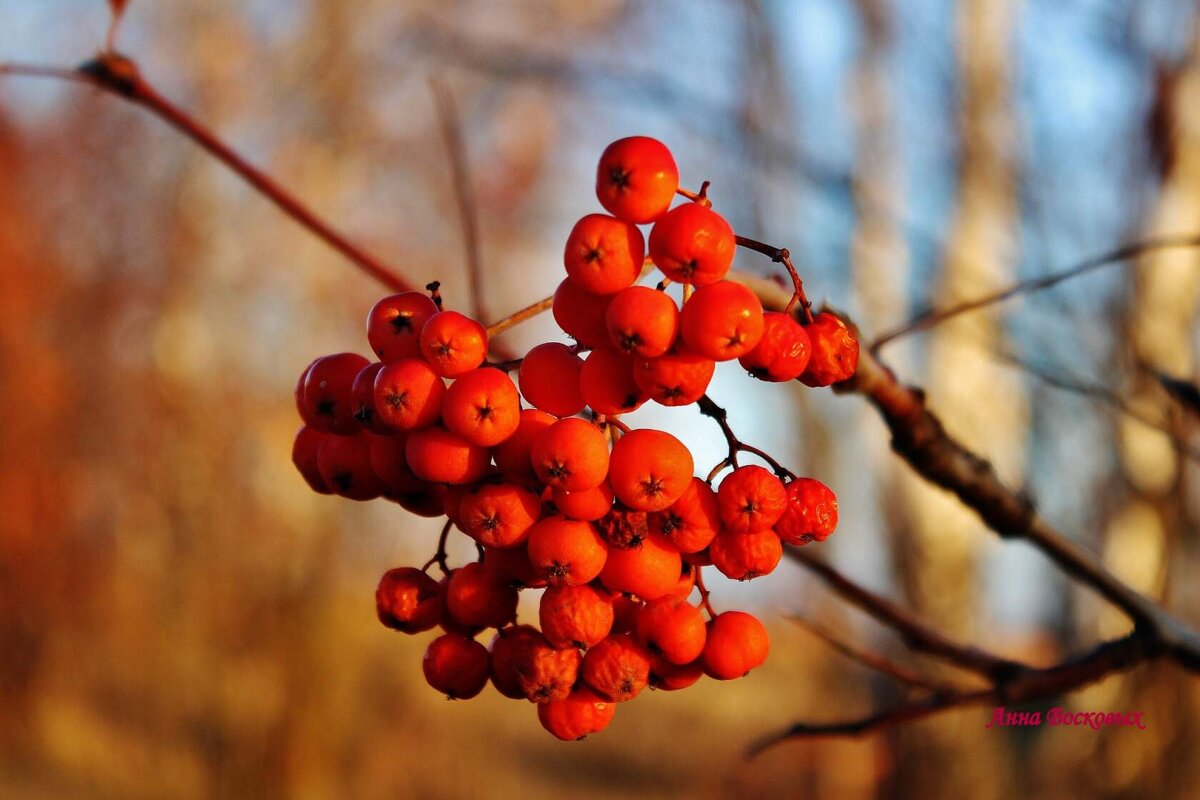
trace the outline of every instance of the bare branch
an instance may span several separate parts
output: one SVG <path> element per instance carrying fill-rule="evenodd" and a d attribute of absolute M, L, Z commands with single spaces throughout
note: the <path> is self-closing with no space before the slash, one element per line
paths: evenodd
<path fill-rule="evenodd" d="M 1038 515 L 1027 497 L 1006 487 L 986 460 L 974 453 L 946 431 L 939 418 L 928 409 L 923 391 L 900 383 L 894 374 L 869 351 L 862 351 L 855 376 L 833 387 L 838 393 L 863 395 L 877 410 L 891 433 L 891 448 L 925 480 L 954 494 L 963 504 L 977 513 L 986 526 L 1003 538 L 1025 540 L 1045 554 L 1071 577 L 1092 589 L 1132 618 L 1138 633 L 1191 670 L 1200 670 L 1200 636 L 1182 621 L 1117 578 L 1094 553 L 1057 531 Z M 787 305 L 787 291 L 768 280 L 737 273 L 736 278 L 754 290 L 768 307 L 779 309 Z"/>
<path fill-rule="evenodd" d="M 0 65 L 0 75 L 48 77 L 87 83 L 144 107 L 195 142 L 241 177 L 288 215 L 385 286 L 396 291 L 412 290 L 412 286 L 397 272 L 353 242 L 266 174 L 249 163 L 237 152 L 194 118 L 159 94 L 141 75 L 136 63 L 130 59 L 112 52 L 106 52 L 72 70 L 50 67 L 8 64 Z"/>
<path fill-rule="evenodd" d="M 455 102 L 444 82 L 432 76 L 429 81 L 436 103 L 442 134 L 449 156 L 452 172 L 454 194 L 458 208 L 466 252 L 473 317 L 480 320 L 485 318 L 485 300 L 477 207 L 472 187 L 465 144 Z"/>
<path fill-rule="evenodd" d="M 1125 245 L 1103 254 L 1091 258 L 1069 268 L 1018 283 L 1005 289 L 940 309 L 929 309 L 901 326 L 878 336 L 870 346 L 871 353 L 877 354 L 885 345 L 910 334 L 928 329 L 957 316 L 1002 302 L 1017 296 L 1044 290 L 1070 279 L 1102 267 L 1119 264 L 1142 254 L 1163 249 L 1199 247 L 1200 235 L 1192 234 L 1149 239 Z"/>
<path fill-rule="evenodd" d="M 812 572 L 852 605 L 861 609 L 897 634 L 909 649 L 935 657 L 949 664 L 981 675 L 993 682 L 1001 682 L 1025 666 L 975 647 L 960 644 L 949 639 L 917 618 L 910 612 L 854 582 L 825 561 L 800 548 L 788 546 L 785 550 L 786 555 Z"/>
<path fill-rule="evenodd" d="M 783 730 L 765 737 L 752 745 L 749 750 L 750 755 L 755 755 L 786 739 L 831 736 L 859 736 L 968 705 L 1025 703 L 1056 695 L 1085 686 L 1114 673 L 1126 670 L 1158 655 L 1144 636 L 1136 631 L 1122 638 L 1101 644 L 1088 653 L 1047 668 L 1023 667 L 1006 682 L 987 689 L 954 694 L 937 694 L 874 713 L 861 718 L 831 723 L 796 723 Z"/>
<path fill-rule="evenodd" d="M 956 691 L 954 687 L 942 683 L 895 663 L 883 656 L 852 645 L 840 639 L 828 629 L 811 619 L 800 615 L 791 615 L 788 619 L 804 628 L 838 652 L 870 669 L 890 677 L 909 686 L 943 694 L 947 694 Z"/>

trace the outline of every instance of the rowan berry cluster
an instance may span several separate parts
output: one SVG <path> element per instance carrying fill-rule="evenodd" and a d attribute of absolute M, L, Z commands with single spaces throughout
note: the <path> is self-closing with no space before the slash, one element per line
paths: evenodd
<path fill-rule="evenodd" d="M 705 675 L 722 680 L 740 677 L 764 662 L 770 642 L 762 622 L 742 611 L 714 612 L 701 576 L 707 565 L 733 579 L 750 580 L 774 571 L 786 545 L 825 540 L 837 525 L 837 497 L 818 480 L 796 476 L 765 454 L 728 436 L 730 455 L 702 480 L 687 447 L 669 432 L 630 428 L 617 418 L 650 400 L 669 406 L 711 402 L 705 393 L 717 362 L 736 359 L 756 378 L 821 386 L 848 378 L 856 369 L 858 346 L 852 332 L 833 315 L 804 313 L 805 325 L 789 314 L 764 311 L 755 294 L 726 278 L 740 240 L 701 193 L 679 191 L 676 162 L 663 144 L 642 136 L 610 144 L 600 160 L 595 189 L 607 214 L 590 214 L 574 225 L 565 248 L 566 277 L 553 297 L 553 317 L 576 344 L 541 343 L 517 363 L 489 364 L 487 331 L 478 321 L 442 307 L 435 283 L 429 295 L 408 291 L 381 299 L 367 315 L 367 337 L 378 362 L 348 352 L 318 358 L 301 374 L 295 397 L 304 425 L 294 441 L 293 462 L 314 491 L 360 500 L 385 497 L 417 515 L 448 517 L 436 555 L 423 567 L 400 567 L 384 573 L 375 595 L 380 622 L 405 634 L 441 629 L 426 651 L 423 667 L 427 683 L 452 698 L 473 698 L 490 682 L 504 696 L 532 701 L 544 728 L 564 741 L 606 728 L 616 707 L 647 688 L 684 689 Z M 453 569 L 447 565 L 446 538 L 454 526 L 475 541 L 480 559 Z M 537 626 L 516 622 L 519 591 L 541 588 Z M 655 287 L 637 284 L 652 263 L 665 278 Z M 738 464 L 738 453 L 756 452 L 773 468 Z M 670 282 L 684 284 L 682 308 L 665 289 Z M 651 223 L 648 263 L 639 224 Z M 485 629 L 496 629 L 489 648 L 476 639 Z M 677 193 L 690 199 L 671 210 Z M 516 386 L 507 372 L 519 368 Z M 441 580 L 428 572 L 437 563 Z"/>

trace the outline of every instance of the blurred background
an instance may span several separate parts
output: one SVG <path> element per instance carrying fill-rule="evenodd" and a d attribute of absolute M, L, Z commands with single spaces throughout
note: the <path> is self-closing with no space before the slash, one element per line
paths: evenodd
<path fill-rule="evenodd" d="M 1151 665 L 1030 709 L 1143 710 L 1149 729 L 984 729 L 992 710 L 973 707 L 862 739 L 785 743 L 753 761 L 742 754 L 753 738 L 793 722 L 846 719 L 903 699 L 902 689 L 846 660 L 785 617 L 798 612 L 931 675 L 969 685 L 969 677 L 907 655 L 900 644 L 789 563 L 754 584 L 713 583 L 716 606 L 752 608 L 770 623 L 774 649 L 766 667 L 739 681 L 650 694 L 622 707 L 608 731 L 567 746 L 543 733 L 531 708 L 488 691 L 471 702 L 447 702 L 423 684 L 419 660 L 428 637 L 403 638 L 374 621 L 373 590 L 381 572 L 431 555 L 437 527 L 383 502 L 360 504 L 311 494 L 290 465 L 295 377 L 317 354 L 367 349 L 362 320 L 383 291 L 189 142 L 143 111 L 78 84 L 0 78 L 0 798 L 767 797 L 1190 798 L 1200 780 L 1200 681 L 1168 665 Z M 1196 9 L 1184 0 L 653 0 L 407 0 L 219 0 L 164 4 L 133 1 L 118 41 L 152 83 L 417 284 L 438 278 L 451 308 L 479 304 L 488 323 L 551 292 L 561 277 L 561 244 L 575 219 L 598 208 L 592 189 L 596 157 L 612 139 L 653 134 L 673 148 L 686 186 L 712 180 L 711 198 L 741 233 L 792 249 L 812 298 L 851 313 L 868 340 L 928 307 L 982 294 L 1142 237 L 1200 231 L 1200 71 Z M 1161 251 L 895 342 L 882 352 L 904 380 L 926 387 L 932 407 L 1056 525 L 1096 550 L 1123 579 L 1194 621 L 1200 619 L 1196 422 L 1162 390 L 1157 373 L 1195 382 L 1200 265 L 1193 250 Z M 861 399 L 748 380 L 725 364 L 711 391 L 743 438 L 831 485 L 841 497 L 842 527 L 822 549 L 849 575 L 899 600 L 954 636 L 1042 665 L 1125 631 L 1128 623 L 1023 545 L 1003 544 L 945 496 L 918 481 L 890 454 L 883 425 Z M 102 46 L 109 10 L 101 0 L 5 0 L 0 5 L 0 59 L 73 66 Z M 430 77 L 440 80 L 458 109 L 481 231 L 484 293 L 470 297 L 465 247 Z M 645 410 L 629 421 L 676 431 L 707 466 L 721 458 L 719 431 L 692 410 Z M 503 337 L 515 352 L 557 335 L 544 317 Z M 743 252 L 738 268 L 772 275 L 767 258 Z"/>

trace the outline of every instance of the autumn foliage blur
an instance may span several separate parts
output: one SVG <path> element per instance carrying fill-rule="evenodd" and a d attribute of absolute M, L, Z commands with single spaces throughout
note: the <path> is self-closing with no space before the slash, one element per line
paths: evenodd
<path fill-rule="evenodd" d="M 866 739 L 787 743 L 749 762 L 742 750 L 756 736 L 796 719 L 841 719 L 899 699 L 899 688 L 849 662 L 783 616 L 796 610 L 947 680 L 963 677 L 914 659 L 796 570 L 763 595 L 722 583 L 714 592 L 764 607 L 777 647 L 761 673 L 727 686 L 706 681 L 681 697 L 660 693 L 620 712 L 612 730 L 573 746 L 557 744 L 490 690 L 471 704 L 449 703 L 421 684 L 419 643 L 388 632 L 373 619 L 373 584 L 386 568 L 427 558 L 437 530 L 393 508 L 312 496 L 287 460 L 296 422 L 290 388 L 312 354 L 364 348 L 362 317 L 381 291 L 207 157 L 145 113 L 88 88 L 0 79 L 0 797 L 525 797 L 1190 797 L 1200 773 L 1200 682 L 1165 664 L 1143 667 L 1056 702 L 1084 710 L 1145 710 L 1149 730 L 985 729 L 991 709 L 968 709 Z M 1194 15 L 1173 11 L 1049 10 L 1006 2 L 920 3 L 723 0 L 702 3 L 260 2 L 130 5 L 119 42 L 170 95 L 418 284 L 438 277 L 449 303 L 495 319 L 554 290 L 565 231 L 584 212 L 595 152 L 617 136 L 644 131 L 671 142 L 685 175 L 714 179 L 713 197 L 741 232 L 791 247 L 809 288 L 880 333 L 928 303 L 975 295 L 1134 236 L 1195 230 L 1200 139 Z M 1189 251 L 1149 256 L 1128 272 L 964 318 L 888 352 L 953 427 L 1131 585 L 1197 619 L 1195 419 L 1163 392 L 1154 370 L 1194 381 L 1200 270 Z M 831 555 L 847 570 L 959 636 L 1038 664 L 1120 631 L 1124 620 L 1022 549 L 1002 549 L 974 519 L 896 465 L 877 423 L 859 401 L 809 396 L 800 387 L 737 396 L 731 371 L 722 398 L 744 434 L 800 469 L 830 475 L 847 511 Z M 108 27 L 105 4 L 19 3 L 0 8 L 0 57 L 70 64 L 96 51 Z M 482 292 L 474 298 L 430 74 L 445 82 L 462 115 L 484 267 Z M 543 319 L 507 335 L 516 352 L 552 335 Z M 1021 81 L 1015 50 L 1032 75 L 1058 87 L 1054 102 Z M 699 416 L 674 423 L 698 436 Z"/>

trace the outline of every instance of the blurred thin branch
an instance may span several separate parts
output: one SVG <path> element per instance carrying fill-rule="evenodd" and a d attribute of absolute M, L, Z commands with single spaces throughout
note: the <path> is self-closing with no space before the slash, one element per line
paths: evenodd
<path fill-rule="evenodd" d="M 870 669 L 890 677 L 908 686 L 944 694 L 954 691 L 954 687 L 927 677 L 894 662 L 883 656 L 845 642 L 823 625 L 810 618 L 795 613 L 787 618 L 802 627 L 838 652 Z"/>
<path fill-rule="evenodd" d="M 147 109 L 195 142 L 212 155 L 237 173 L 284 212 L 385 286 L 396 291 L 412 290 L 412 286 L 400 273 L 353 242 L 269 176 L 249 163 L 235 150 L 202 124 L 161 95 L 141 74 L 136 62 L 124 56 L 111 52 L 106 52 L 72 70 L 36 65 L 0 64 L 0 75 L 47 77 L 88 83 Z"/>
<path fill-rule="evenodd" d="M 1200 247 L 1200 234 L 1182 234 L 1133 242 L 1081 262 L 1072 267 L 1020 282 L 1002 290 L 940 309 L 928 309 L 901 326 L 878 336 L 868 349 L 874 354 L 878 354 L 885 345 L 911 334 L 926 330 L 957 316 L 1003 302 L 1014 297 L 1047 289 L 1065 281 L 1103 267 L 1120 264 L 1145 253 L 1166 249 Z"/>
<path fill-rule="evenodd" d="M 466 253 L 473 317 L 480 320 L 486 319 L 485 298 L 483 284 L 483 270 L 479 237 L 478 209 L 473 191 L 465 145 L 457 107 L 453 97 L 445 83 L 438 78 L 430 77 L 429 82 L 436 104 L 439 122 L 451 165 L 454 194 L 459 213 Z"/>

